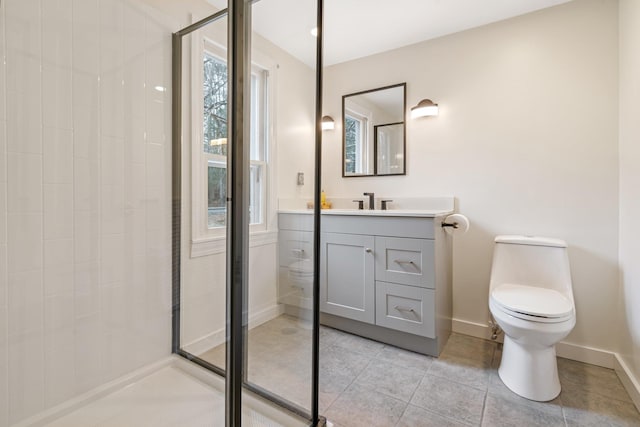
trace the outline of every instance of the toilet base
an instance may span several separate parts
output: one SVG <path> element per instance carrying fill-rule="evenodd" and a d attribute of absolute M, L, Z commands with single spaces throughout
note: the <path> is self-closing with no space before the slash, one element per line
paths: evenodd
<path fill-rule="evenodd" d="M 532 346 L 520 343 L 505 335 L 501 362 L 498 372 L 501 380 L 513 392 L 528 399 L 538 401 L 550 401 L 557 397 L 561 390 L 557 369 L 555 346 L 547 347 Z"/>

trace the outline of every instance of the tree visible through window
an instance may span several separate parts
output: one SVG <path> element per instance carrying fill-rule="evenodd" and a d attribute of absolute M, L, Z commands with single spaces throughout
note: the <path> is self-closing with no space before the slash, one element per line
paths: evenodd
<path fill-rule="evenodd" d="M 203 62 L 203 149 L 207 159 L 207 208 L 208 228 L 215 228 L 224 227 L 226 223 L 227 178 L 226 159 L 228 151 L 227 139 L 228 135 L 228 69 L 226 64 L 223 60 L 205 52 Z M 264 132 L 260 132 L 259 127 L 264 125 L 265 110 L 260 106 L 265 96 L 259 92 L 266 89 L 265 76 L 253 74 L 251 80 L 251 158 L 249 190 L 250 194 L 250 224 L 260 224 L 263 220 L 263 195 L 265 191 L 263 175 L 265 171 L 266 164 L 263 158 L 265 149 Z"/>
<path fill-rule="evenodd" d="M 345 115 L 345 173 L 356 173 L 361 172 L 360 163 L 361 163 L 360 154 L 360 149 L 362 142 L 362 121 L 349 115 Z"/>
<path fill-rule="evenodd" d="M 205 153 L 227 157 L 227 133 L 228 95 L 227 82 L 228 71 L 226 63 L 212 56 L 205 53 L 204 58 L 203 88 L 204 100 L 204 129 L 203 148 Z M 208 189 L 207 193 L 208 221 L 208 228 L 223 227 L 226 222 L 226 159 L 216 159 L 208 161 Z"/>

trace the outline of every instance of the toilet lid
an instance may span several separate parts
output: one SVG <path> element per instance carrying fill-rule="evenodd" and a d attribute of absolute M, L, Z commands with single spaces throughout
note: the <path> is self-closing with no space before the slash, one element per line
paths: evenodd
<path fill-rule="evenodd" d="M 491 294 L 492 297 L 496 303 L 508 310 L 520 313 L 539 317 L 554 318 L 566 317 L 573 312 L 573 302 L 556 290 L 545 288 L 522 285 L 510 284 L 503 284 L 494 289 Z"/>

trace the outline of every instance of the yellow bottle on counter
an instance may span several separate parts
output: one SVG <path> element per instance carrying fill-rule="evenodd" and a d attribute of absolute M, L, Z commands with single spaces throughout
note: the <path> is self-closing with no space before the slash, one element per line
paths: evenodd
<path fill-rule="evenodd" d="M 321 207 L 324 207 L 326 204 L 326 195 L 323 189 L 321 192 L 321 197 L 320 199 L 321 203 Z"/>

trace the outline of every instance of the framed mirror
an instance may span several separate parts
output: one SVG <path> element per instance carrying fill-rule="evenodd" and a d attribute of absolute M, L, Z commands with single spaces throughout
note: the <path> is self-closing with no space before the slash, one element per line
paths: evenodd
<path fill-rule="evenodd" d="M 343 177 L 405 175 L 406 167 L 405 151 L 406 147 L 405 111 L 406 83 L 393 85 L 346 95 L 342 96 L 342 110 L 343 124 L 342 129 L 343 157 Z"/>

